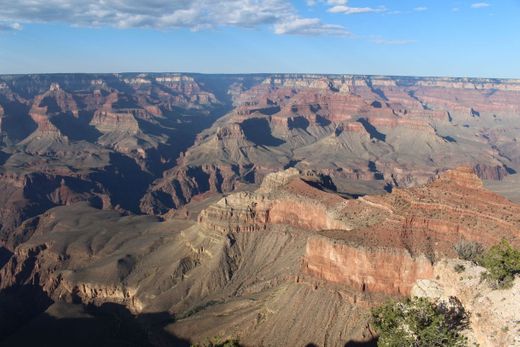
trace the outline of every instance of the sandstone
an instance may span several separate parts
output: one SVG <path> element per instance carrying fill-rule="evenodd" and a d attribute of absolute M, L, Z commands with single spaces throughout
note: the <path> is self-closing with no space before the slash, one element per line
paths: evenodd
<path fill-rule="evenodd" d="M 314 169 L 330 175 L 336 186 L 351 186 L 360 182 L 379 182 L 386 187 L 407 187 L 424 184 L 444 170 L 463 165 L 472 167 L 481 179 L 501 180 L 520 169 L 516 145 L 513 140 L 514 116 L 520 108 L 514 96 L 518 93 L 516 80 L 502 81 L 502 89 L 492 89 L 495 81 L 483 79 L 433 79 L 356 76 L 305 75 L 275 75 L 265 78 L 262 83 L 243 91 L 235 98 L 235 107 L 228 117 L 224 117 L 195 142 L 182 158 L 179 166 L 200 166 L 210 164 L 232 173 L 234 165 L 238 165 L 242 173 L 225 177 L 225 181 L 245 181 L 259 184 L 266 174 L 292 166 L 302 169 Z M 176 179 L 176 169 L 157 180 L 150 192 L 152 196 L 157 188 L 162 193 L 171 194 L 161 189 Z M 181 198 L 172 196 L 173 200 L 189 201 L 194 194 L 190 193 Z M 475 122 L 471 112 L 471 108 L 480 114 L 479 122 Z M 369 162 L 378 163 L 377 169 L 367 167 Z M 147 198 L 146 204 L 155 205 L 154 198 Z M 151 206 L 143 206 L 144 210 L 156 210 Z M 497 119 L 501 119 L 502 125 L 495 127 Z M 217 182 L 207 182 L 206 188 Z M 247 124 L 255 125 L 248 130 Z"/>
<path fill-rule="evenodd" d="M 331 282 L 346 284 L 363 292 L 380 293 L 391 295 L 409 295 L 413 286 L 418 279 L 433 278 L 433 267 L 431 263 L 425 256 L 413 257 L 404 249 L 386 249 L 382 247 L 377 249 L 367 249 L 354 245 L 343 244 L 339 242 L 332 242 L 326 239 L 310 239 L 307 243 L 306 254 L 303 262 L 304 272 Z"/>
<path fill-rule="evenodd" d="M 517 127 L 519 80 L 431 78 L 333 75 L 219 75 L 130 73 L 126 74 L 0 76 L 0 130 L 2 136 L 0 182 L 0 284 L 3 293 L 31 290 L 24 302 L 39 310 L 38 296 L 60 303 L 79 303 L 97 308 L 110 303 L 122 306 L 142 322 L 157 316 L 175 318 L 175 322 L 161 322 L 160 330 L 200 343 L 216 335 L 236 336 L 247 345 L 344 345 L 350 340 L 367 341 L 375 336 L 367 325 L 370 307 L 389 298 L 413 294 L 434 297 L 457 296 L 467 308 L 482 315 L 471 322 L 472 339 L 484 345 L 514 345 L 515 291 L 503 297 L 480 285 L 476 274 L 454 274 L 443 259 L 455 258 L 454 243 L 471 240 L 489 247 L 503 238 L 520 245 L 520 206 L 486 189 L 480 179 L 513 181 L 520 166 Z M 509 333 L 501 330 L 500 319 L 506 322 Z M 154 328 L 146 333 L 156 337 Z M 154 216 L 135 216 L 143 212 Z"/>
<path fill-rule="evenodd" d="M 134 133 L 138 131 L 139 127 L 137 121 L 131 113 L 118 113 L 103 111 L 97 111 L 94 115 L 90 123 L 92 125 L 102 132 L 110 132 L 117 131 Z"/>
<path fill-rule="evenodd" d="M 279 335 L 286 331 L 298 331 L 287 335 L 288 344 L 303 344 L 314 341 L 327 345 L 344 345 L 346 339 L 369 340 L 374 336 L 367 327 L 369 308 L 390 297 L 413 295 L 438 295 L 457 296 L 467 309 L 475 310 L 468 301 L 469 289 L 449 289 L 458 278 L 448 274 L 451 264 L 442 268 L 443 258 L 454 256 L 453 245 L 460 239 L 476 241 L 488 246 L 505 236 L 520 241 L 519 206 L 485 189 L 470 168 L 448 171 L 423 187 L 399 189 L 385 195 L 346 199 L 326 187 L 327 178 L 321 173 L 291 169 L 268 175 L 257 191 L 230 194 L 204 208 L 195 222 L 175 216 L 164 222 L 145 216 L 115 216 L 114 212 L 97 210 L 76 204 L 53 209 L 24 227 L 25 241 L 14 249 L 14 255 L 0 272 L 1 286 L 8 287 L 17 283 L 38 283 L 52 299 L 68 302 L 78 301 L 99 306 L 106 302 L 122 304 L 137 316 L 159 311 L 174 313 L 177 320 L 165 328 L 174 335 L 199 341 L 220 334 L 231 334 L 247 344 L 275 344 Z M 492 313 L 482 311 L 482 320 L 471 322 L 475 341 L 490 343 L 513 343 L 512 334 L 501 333 L 489 340 L 490 330 L 481 326 L 486 322 L 498 326 Z M 342 323 L 316 327 L 309 316 Z M 511 311 L 504 311 L 508 324 L 516 319 Z M 472 274 L 467 284 L 478 285 L 478 278 Z M 59 195 L 66 195 L 66 191 L 59 187 Z"/>
<path fill-rule="evenodd" d="M 395 191 L 385 196 L 365 197 L 350 201 L 343 200 L 334 194 L 324 192 L 311 186 L 300 178 L 301 174 L 295 168 L 268 175 L 257 192 L 232 194 L 200 213 L 198 221 L 201 226 L 223 234 L 231 232 L 261 232 L 273 226 L 280 225 L 319 232 L 321 237 L 308 239 L 302 267 L 304 273 L 335 283 L 342 283 L 362 291 L 392 295 L 409 295 L 412 287 L 417 280 L 434 278 L 433 264 L 438 257 L 454 256 L 453 245 L 461 240 L 475 241 L 487 246 L 497 243 L 503 237 L 512 238 L 516 244 L 520 239 L 520 221 L 515 216 L 520 208 L 503 198 L 484 189 L 481 182 L 470 168 L 450 169 L 425 187 Z"/>

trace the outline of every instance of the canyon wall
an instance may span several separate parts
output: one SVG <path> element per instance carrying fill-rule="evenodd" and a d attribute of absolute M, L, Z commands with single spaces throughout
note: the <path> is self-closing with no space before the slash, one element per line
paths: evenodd
<path fill-rule="evenodd" d="M 429 279 L 433 277 L 433 264 L 423 255 L 413 257 L 404 249 L 372 249 L 361 246 L 350 245 L 321 238 L 312 238 L 307 241 L 306 251 L 303 263 L 303 272 L 330 282 L 345 284 L 364 292 L 408 296 L 416 281 L 422 279 Z"/>

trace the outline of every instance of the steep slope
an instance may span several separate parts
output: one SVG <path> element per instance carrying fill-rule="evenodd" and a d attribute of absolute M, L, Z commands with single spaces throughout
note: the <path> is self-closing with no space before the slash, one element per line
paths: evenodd
<path fill-rule="evenodd" d="M 518 245 L 520 241 L 520 207 L 485 189 L 469 168 L 445 172 L 429 185 L 408 189 L 395 189 L 393 193 L 348 200 L 330 191 L 330 178 L 313 172 L 300 172 L 294 168 L 266 176 L 259 190 L 232 194 L 211 205 L 200 213 L 196 222 L 177 218 L 162 222 L 155 217 L 135 216 L 122 217 L 114 212 L 96 210 L 81 204 L 55 208 L 17 228 L 14 238 L 27 240 L 12 250 L 14 254 L 0 273 L 0 282 L 5 291 L 30 284 L 41 288 L 51 300 L 99 305 L 109 302 L 123 305 L 140 318 L 161 313 L 175 317 L 175 322 L 164 322 L 153 328 L 197 343 L 217 335 L 237 337 L 247 345 L 304 345 L 311 343 L 327 346 L 342 345 L 350 340 L 370 340 L 373 336 L 367 324 L 369 308 L 387 297 L 409 295 L 417 280 L 434 280 L 436 260 L 454 256 L 453 244 L 462 239 L 480 242 L 487 247 L 504 237 Z"/>
<path fill-rule="evenodd" d="M 249 186 L 257 186 L 267 174 L 290 167 L 316 171 L 330 176 L 338 191 L 349 196 L 379 193 L 392 189 L 426 183 L 440 171 L 463 164 L 474 168 L 482 179 L 501 180 L 520 169 L 520 153 L 517 140 L 517 127 L 519 82 L 514 80 L 323 75 L 223 75 L 133 73 L 129 74 L 63 74 L 0 76 L 1 138 L 0 159 L 4 207 L 15 212 L 0 219 L 2 233 L 7 234 L 22 221 L 64 201 L 50 196 L 59 181 L 77 196 L 66 201 L 96 201 L 96 206 L 113 207 L 126 213 L 165 214 L 214 193 L 226 193 Z M 11 184 L 12 176 L 22 183 L 34 175 L 45 176 L 50 190 L 36 197 Z"/>
<path fill-rule="evenodd" d="M 201 82 L 192 77 L 174 74 L 74 75 L 51 75 L 1 76 L 0 101 L 1 118 L 0 132 L 2 143 L 0 154 L 0 200 L 2 204 L 0 215 L 0 234 L 5 237 L 24 220 L 41 213 L 54 206 L 65 205 L 78 201 L 89 201 L 96 207 L 113 208 L 126 212 L 139 212 L 139 201 L 149 185 L 164 169 L 172 166 L 180 153 L 193 143 L 196 134 L 230 109 L 231 101 L 227 96 L 220 100 Z M 219 96 L 226 93 L 229 85 L 242 79 L 223 78 L 211 84 Z"/>
<path fill-rule="evenodd" d="M 206 192 L 231 192 L 240 183 L 260 183 L 265 174 L 288 167 L 317 170 L 330 176 L 340 191 L 353 194 L 371 193 L 398 186 L 409 186 L 426 183 L 438 172 L 461 165 L 472 166 L 482 179 L 500 180 L 519 169 L 518 159 L 520 148 L 516 140 L 518 130 L 516 120 L 520 111 L 518 82 L 513 80 L 441 79 L 385 77 L 300 75 L 268 76 L 263 82 L 240 94 L 236 99 L 235 109 L 197 137 L 196 143 L 180 157 L 176 167 L 165 172 L 162 178 L 155 181 L 141 202 L 141 211 L 148 213 L 163 213 L 189 202 L 193 196 Z"/>

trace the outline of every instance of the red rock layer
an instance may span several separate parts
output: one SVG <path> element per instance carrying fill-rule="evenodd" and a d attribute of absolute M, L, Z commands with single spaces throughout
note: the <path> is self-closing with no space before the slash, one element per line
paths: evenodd
<path fill-rule="evenodd" d="M 363 292 L 381 293 L 391 295 L 408 295 L 417 279 L 427 279 L 433 276 L 433 265 L 425 256 L 413 257 L 405 249 L 368 248 L 333 242 L 325 238 L 310 238 L 307 243 L 305 257 L 303 263 L 303 271 L 311 275 L 330 282 L 346 284 Z"/>
<path fill-rule="evenodd" d="M 342 283 L 363 291 L 393 295 L 408 295 L 416 280 L 430 278 L 433 273 L 433 263 L 441 256 L 456 256 L 453 246 L 462 240 L 478 242 L 488 247 L 507 237 L 515 244 L 520 244 L 520 207 L 500 196 L 484 189 L 481 180 L 468 168 L 448 171 L 429 184 L 422 187 L 396 190 L 390 194 L 379 196 L 368 196 L 354 200 L 345 200 L 337 195 L 317 189 L 302 180 L 295 169 L 267 176 L 258 192 L 233 194 L 201 212 L 198 223 L 202 226 L 221 233 L 236 232 L 259 232 L 279 225 L 320 234 L 308 238 L 302 269 L 304 273 L 335 283 Z"/>

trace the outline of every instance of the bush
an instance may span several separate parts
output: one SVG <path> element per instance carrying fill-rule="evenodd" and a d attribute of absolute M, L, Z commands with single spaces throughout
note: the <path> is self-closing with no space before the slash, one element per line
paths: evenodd
<path fill-rule="evenodd" d="M 502 240 L 500 243 L 492 247 L 486 252 L 482 256 L 479 262 L 479 264 L 487 269 L 487 273 L 482 276 L 491 282 L 494 287 L 499 288 L 508 288 L 512 286 L 515 276 L 520 273 L 520 250 L 516 249 L 506 240 Z"/>
<path fill-rule="evenodd" d="M 454 249 L 457 253 L 458 257 L 463 260 L 470 261 L 477 263 L 484 251 L 483 247 L 480 243 L 462 240 L 455 244 Z"/>
<path fill-rule="evenodd" d="M 454 347 L 465 346 L 467 340 L 459 333 L 468 325 L 468 318 L 462 305 L 458 299 L 450 297 L 448 301 L 432 302 L 425 298 L 412 298 L 400 303 L 392 301 L 372 310 L 373 322 L 379 334 L 378 346 L 391 347 L 420 347 L 441 346 Z"/>

